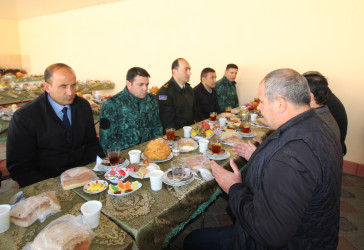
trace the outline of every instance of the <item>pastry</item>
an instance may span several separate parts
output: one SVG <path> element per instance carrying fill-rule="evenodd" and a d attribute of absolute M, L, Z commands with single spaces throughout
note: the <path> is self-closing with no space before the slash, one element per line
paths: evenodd
<path fill-rule="evenodd" d="M 144 156 L 153 161 L 155 160 L 159 160 L 167 158 L 171 153 L 171 151 L 168 144 L 165 140 L 161 138 L 157 138 L 157 139 L 150 141 L 147 146 L 144 152 Z"/>
<path fill-rule="evenodd" d="M 140 167 L 138 171 L 138 176 L 143 179 L 147 172 L 148 172 L 147 168 L 143 166 L 144 167 Z"/>

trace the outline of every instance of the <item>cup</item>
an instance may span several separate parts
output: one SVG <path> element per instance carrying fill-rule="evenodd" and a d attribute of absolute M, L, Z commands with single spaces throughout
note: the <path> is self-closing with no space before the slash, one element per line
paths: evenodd
<path fill-rule="evenodd" d="M 176 182 L 181 181 L 183 178 L 184 177 L 185 165 L 184 161 L 181 159 L 174 159 L 171 164 L 172 168 L 172 172 L 173 180 Z"/>
<path fill-rule="evenodd" d="M 161 190 L 162 186 L 162 179 L 164 172 L 160 170 L 154 170 L 150 172 L 150 178 L 151 188 L 153 191 L 157 191 Z"/>
<path fill-rule="evenodd" d="M 110 163 L 111 166 L 114 166 L 119 164 L 120 160 L 120 149 L 117 147 L 113 147 L 115 148 L 109 148 L 107 151 L 108 156 Z"/>
<path fill-rule="evenodd" d="M 223 117 L 224 118 L 219 118 L 219 122 L 221 127 L 224 127 L 226 124 L 227 119 Z"/>
<path fill-rule="evenodd" d="M 10 215 L 9 215 L 11 208 L 11 206 L 7 204 L 3 204 L 5 205 L 0 205 L 0 233 L 6 232 L 9 229 L 10 225 Z"/>
<path fill-rule="evenodd" d="M 257 121 L 256 120 L 258 115 L 254 113 L 252 113 L 251 115 L 250 113 L 250 118 L 251 122 Z"/>
<path fill-rule="evenodd" d="M 216 155 L 220 154 L 222 145 L 221 144 L 220 142 L 213 142 L 211 145 L 211 150 L 214 155 Z"/>
<path fill-rule="evenodd" d="M 233 109 L 229 106 L 228 106 L 226 107 L 225 108 L 225 113 L 231 113 L 231 109 Z"/>
<path fill-rule="evenodd" d="M 184 135 L 185 138 L 189 138 L 190 136 L 190 132 L 191 134 L 192 127 L 188 126 L 185 126 L 183 127 Z"/>
<path fill-rule="evenodd" d="M 141 152 L 140 150 L 132 150 L 128 152 L 130 159 L 130 163 L 138 163 L 140 162 L 140 158 Z"/>
<path fill-rule="evenodd" d="M 167 141 L 174 141 L 175 133 L 175 129 L 173 128 L 167 128 L 166 131 L 166 135 Z"/>
<path fill-rule="evenodd" d="M 100 201 L 94 200 L 92 200 L 85 203 L 81 206 L 81 211 L 85 220 L 89 224 L 91 228 L 96 228 L 99 224 L 100 215 L 100 211 L 102 207 L 102 203 Z"/>
<path fill-rule="evenodd" d="M 174 143 L 172 146 L 172 152 L 174 156 L 178 156 L 180 153 L 180 148 L 178 144 L 179 143 Z"/>
<path fill-rule="evenodd" d="M 250 125 L 246 123 L 242 125 L 242 132 L 245 133 L 250 133 Z"/>
<path fill-rule="evenodd" d="M 205 153 L 208 147 L 208 145 L 209 141 L 205 139 L 201 139 L 198 141 L 199 145 L 199 152 L 201 153 Z"/>
<path fill-rule="evenodd" d="M 215 112 L 210 112 L 210 120 L 212 121 L 216 121 L 217 113 Z"/>

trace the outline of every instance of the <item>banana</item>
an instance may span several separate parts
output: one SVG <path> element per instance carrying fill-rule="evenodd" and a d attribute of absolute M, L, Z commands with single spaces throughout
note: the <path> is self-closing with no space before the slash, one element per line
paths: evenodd
<path fill-rule="evenodd" d="M 95 184 L 90 185 L 87 189 L 87 191 L 92 192 L 92 191 L 95 186 Z"/>

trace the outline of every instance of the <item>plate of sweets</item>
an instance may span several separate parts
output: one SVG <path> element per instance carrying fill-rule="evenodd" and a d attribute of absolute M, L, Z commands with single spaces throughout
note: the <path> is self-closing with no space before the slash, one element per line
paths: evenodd
<path fill-rule="evenodd" d="M 125 196 L 130 194 L 136 191 L 142 187 L 142 185 L 141 183 L 137 181 L 131 182 L 127 181 L 125 184 L 123 181 L 121 181 L 116 184 L 117 185 L 109 184 L 109 187 L 108 194 L 118 196 Z"/>
<path fill-rule="evenodd" d="M 224 128 L 225 131 L 241 131 L 242 129 L 242 123 L 237 121 L 233 121 L 235 122 L 228 122 Z"/>
<path fill-rule="evenodd" d="M 118 182 L 126 179 L 129 175 L 129 169 L 125 168 L 120 168 L 116 167 L 111 169 L 105 173 L 104 177 L 109 181 L 112 183 L 118 183 Z"/>
<path fill-rule="evenodd" d="M 94 180 L 96 181 L 92 181 L 84 185 L 83 190 L 85 192 L 89 194 L 95 194 L 99 193 L 103 191 L 108 187 L 108 183 L 106 181 L 102 180 Z"/>
<path fill-rule="evenodd" d="M 135 163 L 131 164 L 131 171 L 129 172 L 131 177 L 139 179 L 150 178 L 150 172 L 154 170 L 160 170 L 160 168 L 157 164 L 153 163 L 149 163 L 149 162 L 147 159 L 148 163 L 140 162 L 142 163 Z"/>

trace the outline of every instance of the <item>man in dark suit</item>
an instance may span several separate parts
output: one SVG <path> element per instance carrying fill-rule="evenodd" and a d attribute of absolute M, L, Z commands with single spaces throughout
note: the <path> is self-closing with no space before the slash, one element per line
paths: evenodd
<path fill-rule="evenodd" d="M 82 98 L 76 96 L 76 76 L 72 68 L 65 64 L 58 63 L 49 66 L 45 71 L 44 76 L 45 84 L 44 86 L 45 92 L 33 101 L 27 104 L 15 112 L 11 120 L 8 131 L 7 150 L 7 167 L 12 178 L 22 187 L 35 183 L 48 178 L 56 177 L 66 170 L 77 166 L 81 166 L 95 161 L 97 155 L 103 157 L 104 155 L 97 138 L 91 108 L 88 102 Z"/>

